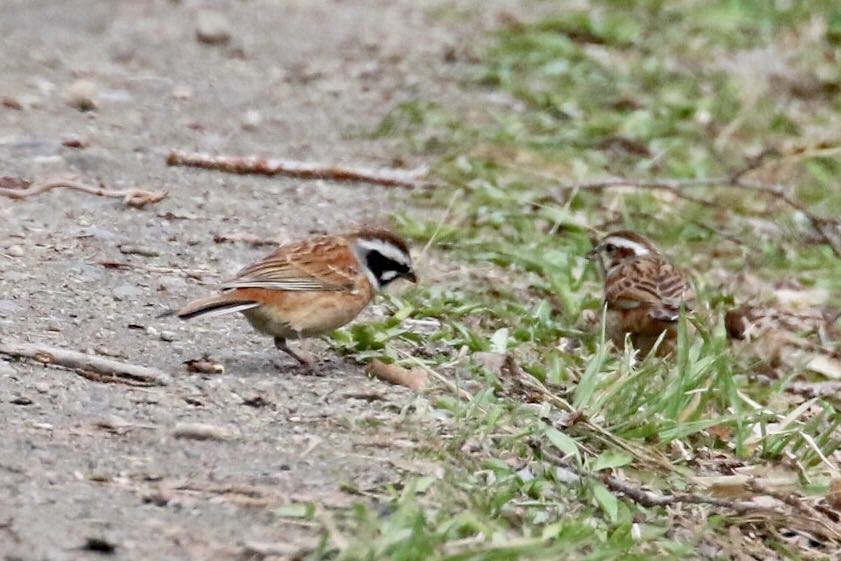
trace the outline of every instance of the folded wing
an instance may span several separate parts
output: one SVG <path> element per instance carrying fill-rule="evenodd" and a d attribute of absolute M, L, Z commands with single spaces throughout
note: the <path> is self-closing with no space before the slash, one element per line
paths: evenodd
<path fill-rule="evenodd" d="M 222 285 L 222 290 L 232 290 L 242 288 L 258 288 L 285 291 L 345 291 L 353 289 L 353 277 L 358 274 L 358 263 L 346 246 L 325 240 L 315 240 L 296 243 L 282 246 L 264 259 L 240 271 L 236 278 Z"/>
<path fill-rule="evenodd" d="M 653 319 L 664 321 L 677 321 L 681 304 L 688 310 L 692 309 L 694 301 L 694 294 L 684 273 L 668 261 L 657 256 L 645 256 L 633 260 L 619 267 L 608 275 L 606 286 L 606 303 L 610 309 L 628 310 L 642 308 L 649 309 L 648 315 Z"/>

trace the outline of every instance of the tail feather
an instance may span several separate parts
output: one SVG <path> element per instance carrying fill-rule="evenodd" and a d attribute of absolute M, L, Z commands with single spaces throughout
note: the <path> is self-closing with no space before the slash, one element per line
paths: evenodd
<path fill-rule="evenodd" d="M 248 310 L 259 306 L 260 303 L 249 300 L 241 300 L 233 299 L 228 295 L 223 294 L 193 301 L 176 311 L 170 311 L 163 315 L 176 315 L 181 319 L 187 320 L 199 317 L 210 317 Z"/>

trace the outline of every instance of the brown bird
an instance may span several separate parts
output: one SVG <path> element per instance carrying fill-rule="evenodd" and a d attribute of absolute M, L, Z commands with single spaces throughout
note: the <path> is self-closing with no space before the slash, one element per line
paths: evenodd
<path fill-rule="evenodd" d="M 664 332 L 663 341 L 657 349 L 658 355 L 665 355 L 674 350 L 677 334 L 677 326 L 681 305 L 689 312 L 693 306 L 694 294 L 684 272 L 667 259 L 652 242 L 640 234 L 630 231 L 616 231 L 605 236 L 589 254 L 588 258 L 595 259 L 605 280 L 604 290 L 605 295 L 607 334 L 618 348 L 624 348 L 627 335 L 635 348 L 647 356 Z"/>
<path fill-rule="evenodd" d="M 273 337 L 275 346 L 309 368 L 310 363 L 287 346 L 287 338 L 316 337 L 341 327 L 354 319 L 371 301 L 378 291 L 398 278 L 404 278 L 416 282 L 408 246 L 404 240 L 387 230 L 367 229 L 344 235 L 324 236 L 283 245 L 262 260 L 241 270 L 234 279 L 222 285 L 220 294 L 190 302 L 179 310 L 165 313 L 185 320 L 200 317 L 209 317 L 241 311 L 255 330 Z"/>

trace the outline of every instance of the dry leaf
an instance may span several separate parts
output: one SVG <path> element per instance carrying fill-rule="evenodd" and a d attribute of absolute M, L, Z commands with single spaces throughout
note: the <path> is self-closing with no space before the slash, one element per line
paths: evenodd
<path fill-rule="evenodd" d="M 733 434 L 733 428 L 723 425 L 713 425 L 715 426 L 708 427 L 706 431 L 723 442 L 729 442 Z"/>
<path fill-rule="evenodd" d="M 419 368 L 407 369 L 395 364 L 387 364 L 375 359 L 369 366 L 367 370 L 368 374 L 387 382 L 397 385 L 401 385 L 416 391 L 422 390 L 428 384 L 428 375 L 426 371 Z"/>
<path fill-rule="evenodd" d="M 807 363 L 807 368 L 812 371 L 816 372 L 830 379 L 837 380 L 841 379 L 841 361 L 824 355 L 816 355 Z"/>
<path fill-rule="evenodd" d="M 220 363 L 211 360 L 207 358 L 197 359 L 189 360 L 184 362 L 188 372 L 206 374 L 224 374 L 224 366 Z"/>

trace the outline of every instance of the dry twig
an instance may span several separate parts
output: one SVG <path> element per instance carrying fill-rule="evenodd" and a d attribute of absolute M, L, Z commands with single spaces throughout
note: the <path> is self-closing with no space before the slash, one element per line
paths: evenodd
<path fill-rule="evenodd" d="M 343 182 L 365 182 L 390 187 L 415 188 L 432 185 L 429 181 L 424 179 L 428 171 L 425 167 L 412 170 L 378 169 L 360 168 L 284 159 L 268 159 L 256 157 L 241 157 L 217 156 L 173 150 L 167 158 L 167 165 L 195 167 L 239 174 L 253 174 L 270 176 L 282 175 L 304 179 L 322 179 Z"/>
<path fill-rule="evenodd" d="M 240 232 L 235 232 L 230 234 L 214 234 L 213 239 L 215 243 L 236 243 L 243 242 L 253 247 L 270 246 L 276 246 L 281 245 L 282 242 L 276 240 L 264 238 L 251 234 Z"/>
<path fill-rule="evenodd" d="M 166 192 L 153 192 L 137 189 L 111 190 L 100 187 L 96 187 L 77 181 L 65 179 L 54 180 L 38 185 L 34 185 L 27 181 L 14 178 L 1 178 L 5 181 L 0 181 L 0 196 L 4 196 L 12 199 L 21 200 L 58 188 L 64 188 L 103 197 L 122 199 L 123 203 L 131 207 L 141 208 L 148 204 L 160 202 L 166 196 Z M 13 185 L 5 188 L 1 185 Z"/>
<path fill-rule="evenodd" d="M 229 173 L 260 175 L 283 175 L 305 179 L 326 179 L 332 181 L 354 181 L 390 187 L 399 187 L 416 188 L 434 185 L 424 178 L 428 170 L 424 168 L 409 170 L 360 168 L 272 158 L 218 156 L 196 152 L 184 152 L 180 150 L 173 150 L 166 159 L 168 165 L 175 166 L 184 166 L 223 171 Z"/>
<path fill-rule="evenodd" d="M 730 500 L 686 492 L 676 492 L 664 495 L 646 490 L 639 486 L 619 479 L 606 473 L 590 474 L 565 460 L 552 452 L 540 447 L 542 457 L 557 466 L 574 473 L 581 479 L 596 479 L 604 484 L 610 491 L 624 495 L 629 499 L 646 508 L 678 505 L 683 504 L 707 505 L 730 510 L 742 515 L 760 515 L 763 520 L 772 520 L 779 525 L 794 527 L 812 532 L 837 543 L 841 542 L 841 531 L 830 521 L 812 509 L 805 508 L 799 501 L 792 497 L 783 500 L 774 495 L 763 491 L 757 494 L 767 495 L 782 503 L 780 509 L 750 501 Z M 783 504 L 790 507 L 792 511 L 785 511 Z"/>
<path fill-rule="evenodd" d="M 168 385 L 170 379 L 169 375 L 156 369 L 118 361 L 111 359 L 50 346 L 41 344 L 33 344 L 6 340 L 0 342 L 0 354 L 6 355 L 16 359 L 29 359 L 45 364 L 50 364 L 74 371 L 91 380 L 109 383 L 121 383 L 130 385 L 141 386 Z"/>
<path fill-rule="evenodd" d="M 688 196 L 684 191 L 688 188 L 703 187 L 727 187 L 751 191 L 777 200 L 803 214 L 810 222 L 822 241 L 829 245 L 837 256 L 841 258 L 841 225 L 835 220 L 819 216 L 788 194 L 793 190 L 782 183 L 768 183 L 749 179 L 745 176 L 757 167 L 754 162 L 748 167 L 729 175 L 710 178 L 680 179 L 641 179 L 618 177 L 586 182 L 565 183 L 558 187 L 560 193 L 579 190 L 599 191 L 613 188 L 626 187 L 667 191 L 679 197 L 707 206 L 714 206 L 715 202 Z"/>

